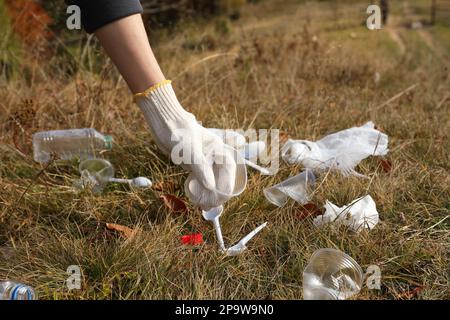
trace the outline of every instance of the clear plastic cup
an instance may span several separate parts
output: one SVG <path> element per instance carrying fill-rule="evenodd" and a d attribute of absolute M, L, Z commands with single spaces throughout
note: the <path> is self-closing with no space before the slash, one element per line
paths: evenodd
<path fill-rule="evenodd" d="M 311 257 L 308 264 L 303 273 L 303 292 L 304 300 L 345 300 L 357 294 L 361 289 L 363 281 L 363 271 L 357 262 L 348 255 L 336 249 L 327 248 L 315 251 Z"/>
<path fill-rule="evenodd" d="M 114 169 L 111 163 L 104 159 L 89 159 L 81 162 L 79 166 L 79 171 L 81 175 L 81 180 L 77 183 L 81 185 L 81 188 L 90 188 L 95 193 L 101 192 L 109 181 L 114 177 Z"/>
<path fill-rule="evenodd" d="M 247 170 L 245 161 L 238 151 L 226 145 L 224 147 L 224 152 L 228 152 L 233 155 L 233 158 L 236 162 L 235 180 L 234 181 L 235 185 L 231 193 L 226 193 L 219 189 L 207 190 L 196 178 L 192 173 L 188 176 L 185 182 L 185 191 L 187 196 L 193 203 L 201 206 L 202 210 L 207 211 L 224 203 L 233 197 L 237 196 L 243 192 L 247 183 Z M 221 173 L 223 164 L 214 162 L 213 154 L 209 153 L 205 158 L 211 163 L 216 182 L 221 179 Z"/>
<path fill-rule="evenodd" d="M 285 205 L 289 197 L 300 203 L 305 203 L 309 201 L 309 195 L 310 189 L 315 182 L 316 179 L 314 173 L 308 169 L 295 176 L 291 177 L 284 181 L 278 184 L 263 190 L 265 196 L 270 202 L 279 207 L 281 207 Z"/>

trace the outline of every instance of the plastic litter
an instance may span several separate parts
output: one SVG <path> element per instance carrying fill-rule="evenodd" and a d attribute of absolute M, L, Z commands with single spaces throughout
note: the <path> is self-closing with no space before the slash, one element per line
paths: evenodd
<path fill-rule="evenodd" d="M 265 150 L 266 146 L 265 141 L 254 141 L 247 144 L 245 136 L 241 134 L 235 130 L 226 129 L 208 128 L 209 131 L 214 134 L 221 138 L 224 143 L 236 149 L 241 155 L 245 159 L 245 163 L 249 166 L 258 171 L 264 175 L 271 175 L 272 173 L 267 169 L 256 164 L 255 162 L 261 153 Z"/>
<path fill-rule="evenodd" d="M 236 161 L 235 181 L 234 190 L 230 193 L 218 189 L 212 190 L 206 189 L 195 177 L 192 173 L 187 177 L 185 183 L 185 192 L 189 199 L 195 204 L 200 205 L 202 210 L 207 211 L 221 205 L 230 199 L 242 193 L 246 187 L 247 181 L 247 168 L 239 152 L 232 148 L 226 145 L 225 152 L 229 152 L 233 154 L 233 157 Z M 209 160 L 213 170 L 216 181 L 218 181 L 221 177 L 222 164 L 217 164 L 211 154 L 205 157 Z"/>
<path fill-rule="evenodd" d="M 247 249 L 246 244 L 259 232 L 267 225 L 267 222 L 266 222 L 259 226 L 243 238 L 235 245 L 225 250 L 226 255 L 231 256 L 235 256 L 240 254 Z"/>
<path fill-rule="evenodd" d="M 272 173 L 267 169 L 263 167 L 256 164 L 257 159 L 261 153 L 265 150 L 266 146 L 264 141 L 256 141 L 245 144 L 245 146 L 239 150 L 247 165 L 252 168 L 260 172 L 261 174 L 266 175 L 271 175 L 274 173 Z"/>
<path fill-rule="evenodd" d="M 107 183 L 111 182 L 128 184 L 133 187 L 144 188 L 153 186 L 151 180 L 145 177 L 139 177 L 132 179 L 124 179 L 114 178 L 114 169 L 111 163 L 104 159 L 89 159 L 81 162 L 79 166 L 79 171 L 82 179 L 75 181 L 75 187 L 80 189 L 89 188 L 95 193 L 99 193 L 103 190 Z"/>
<path fill-rule="evenodd" d="M 268 201 L 279 207 L 284 206 L 289 198 L 291 198 L 298 202 L 302 204 L 306 203 L 311 200 L 309 195 L 311 187 L 315 184 L 316 179 L 314 173 L 308 169 L 295 176 L 291 177 L 284 181 L 278 184 L 263 190 L 264 194 Z"/>
<path fill-rule="evenodd" d="M 223 238 L 221 228 L 219 221 L 219 217 L 220 217 L 223 211 L 223 206 L 219 206 L 207 211 L 202 211 L 202 214 L 205 220 L 210 221 L 212 222 L 214 227 L 219 245 L 222 250 L 225 250 L 225 247 Z"/>
<path fill-rule="evenodd" d="M 320 227 L 326 224 L 331 223 L 343 224 L 347 226 L 352 230 L 359 233 L 363 228 L 372 229 L 379 221 L 379 214 L 376 208 L 376 204 L 370 195 L 366 195 L 353 201 L 347 205 L 340 208 L 327 200 L 325 206 L 326 211 L 323 215 L 316 217 L 313 221 L 314 225 Z"/>
<path fill-rule="evenodd" d="M 96 154 L 103 150 L 107 150 L 111 149 L 113 140 L 111 136 L 102 134 L 91 128 L 85 128 L 81 129 L 57 130 L 35 133 L 33 136 L 33 146 L 34 160 L 41 163 L 48 163 L 54 155 L 58 159 L 65 160 L 69 160 L 77 157 L 81 159 L 88 159 L 95 158 Z"/>
<path fill-rule="evenodd" d="M 258 165 L 257 164 L 246 159 L 245 158 L 245 163 L 249 166 L 258 171 L 262 174 L 265 175 L 271 175 L 271 172 L 267 169 Z"/>
<path fill-rule="evenodd" d="M 36 300 L 37 297 L 33 288 L 29 286 L 13 281 L 0 281 L 0 300 Z"/>
<path fill-rule="evenodd" d="M 252 141 L 254 142 L 246 143 L 240 150 L 243 157 L 248 160 L 252 160 L 258 158 L 261 154 L 266 148 L 266 145 L 264 141 Z"/>
<path fill-rule="evenodd" d="M 363 271 L 357 262 L 348 255 L 338 250 L 329 248 L 316 250 L 311 257 L 303 273 L 303 292 L 304 300 L 345 300 L 357 294 L 361 289 L 363 281 Z"/>
<path fill-rule="evenodd" d="M 298 163 L 307 168 L 318 170 L 324 170 L 329 168 L 339 170 L 344 176 L 353 175 L 361 177 L 365 177 L 364 175 L 357 173 L 354 169 L 361 161 L 371 155 L 378 156 L 388 154 L 388 136 L 374 128 L 373 122 L 368 122 L 361 127 L 354 127 L 331 134 L 315 142 L 304 140 L 291 140 L 290 138 L 282 148 L 282 156 L 283 160 L 290 164 Z"/>
<path fill-rule="evenodd" d="M 122 183 L 128 184 L 133 187 L 142 188 L 147 188 L 152 186 L 152 184 L 151 180 L 145 177 L 136 177 L 138 178 L 128 179 L 111 178 L 110 177 L 109 182 Z"/>
<path fill-rule="evenodd" d="M 240 149 L 244 147 L 246 144 L 246 140 L 245 136 L 241 134 L 236 130 L 225 129 L 213 128 L 207 128 L 207 130 L 220 138 L 226 144 L 236 149 Z"/>
<path fill-rule="evenodd" d="M 220 225 L 219 218 L 223 212 L 223 206 L 219 206 L 206 211 L 202 211 L 202 214 L 205 220 L 210 221 L 213 223 L 216 232 L 216 236 L 219 244 L 220 249 L 228 256 L 235 256 L 241 254 L 246 248 L 246 244 L 261 230 L 267 225 L 267 222 L 261 225 L 255 229 L 243 238 L 235 245 L 229 248 L 226 248 L 224 242 Z"/>
<path fill-rule="evenodd" d="M 181 240 L 182 244 L 187 245 L 198 245 L 203 244 L 203 237 L 201 233 L 194 233 L 196 234 L 183 235 L 181 238 Z"/>

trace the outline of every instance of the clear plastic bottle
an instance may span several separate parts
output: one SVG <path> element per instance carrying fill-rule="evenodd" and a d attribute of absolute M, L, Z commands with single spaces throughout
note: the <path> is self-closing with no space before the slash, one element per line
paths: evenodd
<path fill-rule="evenodd" d="M 2 281 L 0 284 L 0 300 L 35 300 L 36 296 L 35 292 L 33 288 L 23 284 L 17 282 L 11 281 Z"/>
<path fill-rule="evenodd" d="M 55 155 L 57 159 L 68 160 L 78 157 L 81 159 L 87 159 L 94 158 L 98 152 L 106 149 L 108 150 L 112 148 L 112 136 L 104 135 L 91 128 L 58 130 L 34 133 L 33 140 L 34 160 L 41 163 L 46 163 L 50 161 L 53 155 Z"/>

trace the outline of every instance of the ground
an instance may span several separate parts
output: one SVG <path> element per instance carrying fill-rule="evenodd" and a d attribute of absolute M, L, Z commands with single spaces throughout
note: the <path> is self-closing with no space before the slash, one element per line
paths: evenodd
<path fill-rule="evenodd" d="M 0 279 L 14 279 L 34 286 L 42 299 L 302 299 L 302 272 L 314 250 L 325 247 L 338 248 L 351 256 L 366 270 L 369 265 L 379 265 L 382 275 L 380 290 L 369 290 L 365 285 L 356 299 L 449 299 L 450 215 L 449 167 L 450 89 L 450 28 L 442 23 L 417 29 L 408 28 L 412 19 L 427 19 L 427 11 L 409 10 L 427 5 L 428 1 L 410 1 L 409 8 L 393 1 L 391 24 L 381 30 L 369 31 L 365 26 L 366 13 L 363 2 L 346 2 L 336 7 L 327 2 L 283 1 L 262 1 L 242 7 L 241 18 L 235 21 L 219 18 L 206 22 L 184 22 L 171 31 L 151 32 L 151 40 L 165 73 L 172 79 L 181 103 L 208 127 L 239 128 L 274 128 L 293 138 L 314 140 L 335 131 L 372 121 L 390 137 L 390 151 L 385 160 L 372 157 L 362 162 L 357 169 L 371 179 L 345 178 L 333 172 L 320 176 L 311 201 L 321 208 L 327 199 L 340 206 L 368 193 L 376 202 L 381 221 L 374 229 L 356 234 L 342 227 L 314 228 L 311 218 L 299 219 L 300 205 L 290 202 L 284 208 L 276 208 L 265 199 L 262 190 L 302 170 L 282 163 L 278 174 L 269 178 L 250 170 L 247 191 L 227 203 L 221 221 L 226 243 L 232 244 L 265 220 L 269 224 L 248 246 L 248 252 L 238 257 L 225 257 L 218 251 L 212 226 L 201 218 L 200 210 L 190 205 L 190 213 L 174 213 L 165 206 L 160 196 L 168 193 L 185 200 L 183 185 L 186 174 L 157 151 L 143 119 L 124 83 L 95 44 L 70 51 L 78 71 L 74 75 L 61 63 L 29 60 L 21 75 L 0 82 L 0 122 L 2 126 L 0 145 Z M 114 148 L 102 155 L 114 164 L 117 177 L 148 176 L 158 187 L 150 191 L 130 190 L 127 186 L 111 184 L 101 195 L 75 191 L 71 185 L 78 176 L 77 163 L 54 162 L 45 167 L 32 160 L 31 134 L 37 131 L 91 126 L 115 137 Z M 80 265 L 83 274 L 81 290 L 68 290 L 65 283 L 68 265 Z M 194 248 L 182 245 L 179 236 L 193 232 L 202 232 L 206 243 Z M 129 240 L 104 226 L 108 221 L 139 230 Z M 95 58 L 106 62 L 96 69 Z"/>

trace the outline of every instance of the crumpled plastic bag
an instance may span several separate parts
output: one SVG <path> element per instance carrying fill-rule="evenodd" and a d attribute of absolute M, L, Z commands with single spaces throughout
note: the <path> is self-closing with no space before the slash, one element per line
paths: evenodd
<path fill-rule="evenodd" d="M 301 164 L 306 168 L 310 168 L 315 170 L 338 169 L 344 176 L 353 175 L 365 177 L 355 171 L 355 167 L 364 159 L 371 155 L 378 156 L 385 156 L 388 152 L 388 136 L 374 128 L 374 124 L 370 121 L 362 126 L 349 128 L 326 136 L 318 141 L 314 142 L 306 140 L 293 140 L 289 139 L 282 148 L 282 158 L 289 164 Z"/>
<path fill-rule="evenodd" d="M 322 215 L 317 217 L 313 220 L 313 224 L 318 227 L 321 227 L 330 223 L 342 224 L 348 226 L 352 231 L 359 232 L 365 228 L 371 230 L 379 221 L 379 214 L 376 208 L 376 204 L 370 195 L 366 195 L 353 201 L 349 204 L 342 207 L 339 207 L 327 200 L 325 206 L 325 213 Z"/>

